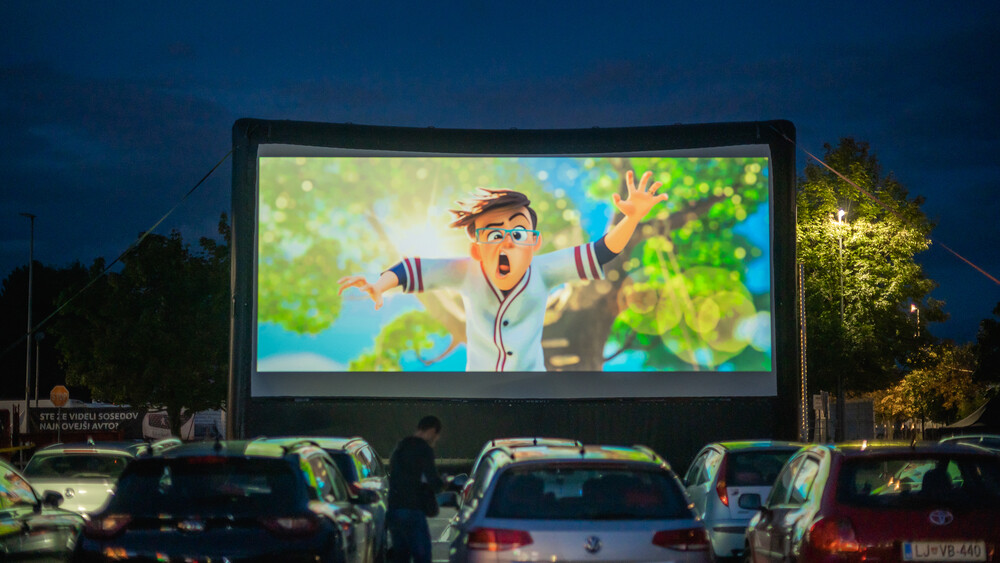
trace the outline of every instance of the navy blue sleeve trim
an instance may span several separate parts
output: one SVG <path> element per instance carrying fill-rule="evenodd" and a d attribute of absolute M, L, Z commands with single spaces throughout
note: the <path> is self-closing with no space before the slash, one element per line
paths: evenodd
<path fill-rule="evenodd" d="M 398 285 L 405 289 L 409 286 L 407 285 L 408 279 L 405 267 L 401 261 L 391 267 L 388 271 L 390 271 L 396 275 L 398 279 Z"/>
<path fill-rule="evenodd" d="M 618 253 L 611 252 L 606 245 L 605 240 L 605 235 L 600 238 L 594 245 L 595 254 L 599 263 L 602 267 L 616 257 Z"/>

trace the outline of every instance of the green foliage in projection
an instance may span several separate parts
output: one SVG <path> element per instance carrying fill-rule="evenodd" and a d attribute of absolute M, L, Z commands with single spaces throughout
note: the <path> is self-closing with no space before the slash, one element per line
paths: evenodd
<path fill-rule="evenodd" d="M 418 361 L 430 362 L 435 359 L 427 356 L 435 346 L 434 336 L 440 339 L 447 337 L 447 332 L 440 322 L 424 311 L 411 311 L 401 315 L 386 325 L 376 338 L 374 350 L 364 352 L 349 364 L 350 371 L 400 371 L 400 363 L 406 353 L 411 352 L 416 354 Z"/>
<path fill-rule="evenodd" d="M 769 351 L 752 346 L 761 331 L 770 331 L 764 319 L 770 307 L 768 296 L 753 296 L 745 286 L 747 263 L 763 254 L 763 250 L 732 230 L 767 201 L 768 187 L 765 158 L 719 159 L 632 159 L 621 164 L 627 169 L 654 170 L 654 179 L 664 184 L 660 191 L 671 195 L 665 205 L 652 211 L 640 228 L 641 240 L 621 266 L 628 278 L 620 293 L 621 310 L 610 337 L 619 348 L 631 347 L 645 352 L 647 368 L 667 370 L 713 368 L 731 360 L 738 369 L 771 370 Z M 608 193 L 607 182 L 591 185 L 591 194 L 602 196 Z"/>

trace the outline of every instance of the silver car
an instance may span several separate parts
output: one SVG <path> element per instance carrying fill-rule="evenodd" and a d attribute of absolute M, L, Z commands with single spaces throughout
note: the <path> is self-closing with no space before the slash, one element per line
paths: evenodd
<path fill-rule="evenodd" d="M 712 560 L 706 528 L 693 513 L 678 479 L 664 460 L 646 447 L 588 446 L 542 446 L 492 449 L 481 462 L 483 483 L 445 531 L 445 539 L 450 542 L 450 561 L 498 562 L 513 561 L 656 561 L 707 562 Z"/>
<path fill-rule="evenodd" d="M 25 476 L 36 489 L 57 491 L 65 498 L 62 508 L 83 514 L 87 514 L 98 511 L 112 495 L 118 478 L 126 466 L 138 454 L 137 445 L 122 443 L 99 443 L 86 443 L 56 444 L 38 450 L 30 459 L 24 470 Z"/>
<path fill-rule="evenodd" d="M 703 447 L 695 457 L 685 474 L 684 483 L 688 494 L 694 504 L 695 511 L 708 528 L 714 552 L 717 558 L 735 558 L 742 555 L 745 545 L 745 534 L 748 524 L 757 511 L 756 507 L 767 497 L 777 476 L 788 458 L 805 445 L 801 443 L 764 440 L 739 441 L 711 443 Z"/>

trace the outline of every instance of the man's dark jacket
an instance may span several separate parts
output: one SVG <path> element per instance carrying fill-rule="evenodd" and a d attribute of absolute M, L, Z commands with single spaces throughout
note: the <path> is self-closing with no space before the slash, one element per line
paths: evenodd
<path fill-rule="evenodd" d="M 405 509 L 422 510 L 420 493 L 422 487 L 428 487 L 435 492 L 442 490 L 443 484 L 436 470 L 433 450 L 426 440 L 416 436 L 409 436 L 400 441 L 391 455 L 389 483 L 388 509 Z"/>

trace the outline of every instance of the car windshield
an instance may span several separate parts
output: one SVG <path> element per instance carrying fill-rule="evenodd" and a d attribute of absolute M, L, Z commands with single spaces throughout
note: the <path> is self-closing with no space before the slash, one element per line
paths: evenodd
<path fill-rule="evenodd" d="M 1000 459 L 989 456 L 954 456 L 925 454 L 894 458 L 879 458 L 875 457 L 847 460 L 841 470 L 837 490 L 837 501 L 856 506 L 885 507 L 904 507 L 908 506 L 946 503 L 950 505 L 977 506 L 1000 506 Z"/>
<path fill-rule="evenodd" d="M 293 468 L 282 459 L 216 457 L 193 457 L 189 458 L 137 460 L 118 482 L 118 490 L 109 507 L 110 511 L 135 514 L 188 513 L 242 515 L 277 514 L 291 512 L 307 503 L 304 490 L 298 490 Z"/>
<path fill-rule="evenodd" d="M 118 478 L 126 466 L 130 458 L 126 455 L 87 453 L 89 454 L 63 454 L 34 456 L 25 468 L 23 473 L 30 479 L 38 478 L 47 479 L 100 478 Z"/>
<path fill-rule="evenodd" d="M 487 517 L 519 519 L 573 520 L 633 520 L 686 518 L 691 517 L 682 492 L 669 473 L 625 467 L 548 467 L 516 468 L 502 473 L 498 478 L 487 512 Z"/>
<path fill-rule="evenodd" d="M 12 469 L 0 463 L 0 511 L 22 505 L 33 505 L 37 503 L 37 499 L 28 482 Z"/>
<path fill-rule="evenodd" d="M 789 449 L 784 451 L 764 450 L 752 450 L 731 452 L 728 458 L 725 478 L 727 486 L 731 487 L 762 486 L 772 486 L 778 474 L 787 460 L 797 450 Z"/>

